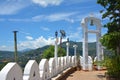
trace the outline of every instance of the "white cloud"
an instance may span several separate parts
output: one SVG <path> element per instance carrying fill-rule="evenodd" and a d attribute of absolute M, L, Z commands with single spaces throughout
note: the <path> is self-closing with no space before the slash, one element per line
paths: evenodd
<path fill-rule="evenodd" d="M 22 33 L 26 35 L 30 35 L 30 33 L 22 31 L 21 29 L 19 32 Z"/>
<path fill-rule="evenodd" d="M 73 19 L 77 17 L 76 16 L 77 12 L 68 12 L 64 13 L 58 13 L 47 15 L 38 15 L 31 18 L 27 18 L 19 19 L 20 18 L 16 19 L 18 18 L 13 19 L 13 18 L 7 20 L 9 21 L 11 21 L 16 22 L 14 21 L 23 22 L 34 22 L 47 21 L 53 22 L 56 21 L 66 21 L 72 23 L 74 23 L 75 20 Z"/>
<path fill-rule="evenodd" d="M 2 48 L 6 48 L 6 46 L 4 45 L 2 46 L 0 47 Z"/>
<path fill-rule="evenodd" d="M 88 2 L 94 1 L 92 0 L 64 0 L 64 4 L 69 5 L 81 3 Z"/>
<path fill-rule="evenodd" d="M 3 51 L 13 51 L 14 49 L 14 47 L 10 46 L 2 45 L 1 47 L 0 45 L 0 50 Z"/>
<path fill-rule="evenodd" d="M 58 21 L 62 21 L 60 20 L 67 21 L 73 23 L 75 21 L 71 18 L 77 14 L 77 12 L 67 12 L 65 13 L 56 13 L 48 15 L 39 15 L 32 17 L 32 20 L 30 21 L 37 21 L 46 20 L 51 22 Z"/>
<path fill-rule="evenodd" d="M 5 21 L 5 19 L 1 18 L 0 17 L 0 21 Z"/>
<path fill-rule="evenodd" d="M 33 37 L 30 36 L 26 36 L 26 39 L 29 40 L 33 40 Z"/>
<path fill-rule="evenodd" d="M 42 20 L 47 16 L 43 15 L 38 15 L 33 17 L 32 16 L 32 21 L 40 21 Z"/>
<path fill-rule="evenodd" d="M 41 27 L 42 30 L 46 31 L 50 31 L 50 29 L 46 27 Z"/>
<path fill-rule="evenodd" d="M 58 21 L 63 20 L 71 22 L 74 22 L 74 20 L 69 18 L 72 18 L 70 17 L 76 15 L 78 13 L 76 12 L 72 12 L 70 13 L 58 13 L 50 15 L 46 17 L 49 21 Z"/>
<path fill-rule="evenodd" d="M 26 2 L 25 4 L 26 1 L 16 0 L 3 0 L 5 1 L 1 1 L 0 6 L 0 15 L 8 15 L 17 13 L 17 12 L 27 6 Z"/>
<path fill-rule="evenodd" d="M 69 32 L 68 37 L 69 38 L 74 41 L 78 41 L 82 40 L 82 33 L 81 35 L 82 31 L 82 26 L 81 28 L 80 26 L 73 29 L 75 30 L 74 32 L 72 27 L 70 31 L 72 32 Z"/>
<path fill-rule="evenodd" d="M 46 45 L 54 45 L 54 43 L 55 39 L 52 37 L 51 37 L 47 39 L 42 36 L 41 36 L 36 39 L 29 40 L 27 41 L 23 41 L 18 44 L 18 49 L 20 50 L 28 48 L 34 49 L 45 46 Z"/>
<path fill-rule="evenodd" d="M 24 19 L 16 18 L 10 18 L 12 19 L 8 19 L 8 21 L 17 22 L 30 22 L 31 20 L 32 19 L 22 18 Z"/>
<path fill-rule="evenodd" d="M 43 7 L 47 7 L 49 5 L 56 5 L 56 6 L 61 4 L 63 0 L 32 0 L 32 2 L 39 5 Z"/>
<path fill-rule="evenodd" d="M 74 23 L 75 22 L 74 19 L 73 19 L 68 18 L 64 20 L 67 21 L 71 23 Z"/>
<path fill-rule="evenodd" d="M 19 50 L 22 50 L 28 48 L 34 49 L 42 47 L 46 45 L 54 45 L 55 41 L 55 38 L 51 37 L 47 38 L 47 39 L 42 36 L 39 37 L 35 39 L 31 40 L 30 40 L 19 42 L 18 47 Z M 66 41 L 68 39 L 65 38 L 61 40 L 63 41 L 62 42 Z M 60 40 L 60 38 L 58 39 Z M 59 41 L 59 42 L 60 42 L 61 41 Z"/>

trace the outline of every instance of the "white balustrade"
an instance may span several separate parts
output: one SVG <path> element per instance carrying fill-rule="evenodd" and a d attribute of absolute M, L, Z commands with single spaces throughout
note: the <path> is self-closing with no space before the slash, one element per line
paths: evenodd
<path fill-rule="evenodd" d="M 34 60 L 29 60 L 25 67 L 24 72 L 23 80 L 40 80 L 39 68 L 37 62 Z"/>
<path fill-rule="evenodd" d="M 72 65 L 72 57 L 70 55 L 68 58 L 68 67 L 71 67 Z"/>
<path fill-rule="evenodd" d="M 0 80 L 50 80 L 52 77 L 57 76 L 58 73 L 62 72 L 66 69 L 70 67 L 74 67 L 76 66 L 75 59 L 76 61 L 76 57 L 74 56 L 68 56 L 68 59 L 65 55 L 64 57 L 58 57 L 58 64 L 57 66 L 59 67 L 54 67 L 56 66 L 55 63 L 55 58 L 50 58 L 49 61 L 46 59 L 42 59 L 39 64 L 38 66 L 38 63 L 34 60 L 29 60 L 24 69 L 24 71 L 22 74 L 22 70 L 21 68 L 17 63 L 13 62 L 8 63 L 0 72 Z M 89 66 L 89 70 L 92 70 L 92 59 L 89 55 L 88 60 Z M 82 64 L 83 59 L 80 55 L 80 60 L 82 65 L 83 63 Z"/>
<path fill-rule="evenodd" d="M 59 74 L 62 70 L 61 61 L 61 57 L 58 57 L 58 64 L 57 69 Z"/>
<path fill-rule="evenodd" d="M 75 56 L 72 56 L 72 66 L 74 67 L 76 63 L 75 62 Z"/>
<path fill-rule="evenodd" d="M 83 64 L 83 60 L 84 61 L 82 56 L 80 56 L 80 64 L 83 69 L 84 62 Z"/>
<path fill-rule="evenodd" d="M 50 76 L 49 72 L 50 74 L 49 69 L 49 64 L 47 59 L 42 59 L 40 62 L 39 66 L 40 72 L 40 76 L 41 80 L 47 80 L 51 77 Z"/>
<path fill-rule="evenodd" d="M 67 69 L 67 56 L 62 57 L 64 58 L 64 70 Z"/>
<path fill-rule="evenodd" d="M 91 56 L 88 56 L 88 67 L 89 71 L 92 71 L 93 67 L 93 62 Z"/>
<path fill-rule="evenodd" d="M 1 70 L 0 75 L 0 80 L 23 80 L 22 71 L 22 70 L 17 63 L 11 62 L 9 63 Z"/>
<path fill-rule="evenodd" d="M 50 58 L 49 63 L 49 70 L 52 78 L 53 77 L 55 76 L 57 72 L 56 71 L 55 59 L 54 58 Z"/>
<path fill-rule="evenodd" d="M 63 71 L 64 70 L 65 62 L 64 57 L 61 57 L 61 70 Z"/>

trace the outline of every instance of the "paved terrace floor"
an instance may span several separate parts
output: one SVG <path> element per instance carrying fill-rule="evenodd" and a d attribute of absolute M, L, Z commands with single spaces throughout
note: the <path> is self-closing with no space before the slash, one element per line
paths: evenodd
<path fill-rule="evenodd" d="M 105 77 L 104 73 L 106 72 L 104 71 L 88 71 L 90 72 L 86 71 L 88 72 L 82 71 L 75 71 L 74 73 L 70 74 L 67 76 L 66 77 L 64 80 L 106 80 Z"/>

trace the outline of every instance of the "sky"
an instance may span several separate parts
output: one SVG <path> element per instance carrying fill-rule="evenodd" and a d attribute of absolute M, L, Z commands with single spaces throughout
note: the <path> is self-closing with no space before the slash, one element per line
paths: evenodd
<path fill-rule="evenodd" d="M 82 33 L 81 20 L 86 17 L 87 17 L 91 14 L 94 14 L 94 16 L 100 19 L 102 24 L 106 23 L 106 20 L 103 20 L 101 17 L 100 10 L 104 9 L 100 5 L 96 3 L 98 1 L 96 0 L 0 0 L 0 50 L 13 51 L 14 51 L 14 38 L 13 31 L 18 31 L 17 34 L 17 44 L 19 52 L 21 50 L 28 49 L 26 48 L 34 49 L 45 46 L 46 45 L 54 45 L 55 39 L 55 32 L 58 31 L 58 37 L 60 37 L 60 30 L 64 30 L 66 33 L 66 38 L 63 39 L 63 41 L 66 41 L 68 37 L 70 41 L 82 42 Z M 89 40 L 90 42 L 94 42 L 96 39 L 96 38 L 95 34 L 89 34 Z M 102 29 L 102 35 L 104 35 L 107 31 L 107 29 L 103 28 Z M 89 27 L 93 29 L 96 27 Z"/>

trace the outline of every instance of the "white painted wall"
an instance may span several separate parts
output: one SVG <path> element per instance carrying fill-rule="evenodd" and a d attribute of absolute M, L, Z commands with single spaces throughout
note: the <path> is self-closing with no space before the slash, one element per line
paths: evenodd
<path fill-rule="evenodd" d="M 58 62 L 59 66 L 60 65 L 57 70 L 55 67 L 55 60 L 54 58 L 50 58 L 49 61 L 46 59 L 42 59 L 39 64 L 38 66 L 38 63 L 34 60 L 29 60 L 24 69 L 24 71 L 23 73 L 21 68 L 17 63 L 13 62 L 8 63 L 0 72 L 0 80 L 48 80 L 52 78 L 52 77 L 57 75 L 58 73 L 63 71 L 64 70 L 68 67 L 68 68 L 71 67 L 75 66 L 75 60 L 73 56 L 71 57 L 69 57 L 69 62 L 67 65 L 66 60 L 66 56 L 64 57 L 59 57 Z M 56 72 L 57 71 L 59 72 Z"/>

